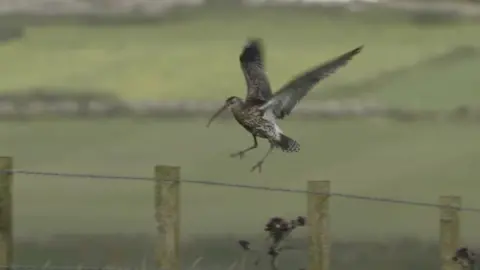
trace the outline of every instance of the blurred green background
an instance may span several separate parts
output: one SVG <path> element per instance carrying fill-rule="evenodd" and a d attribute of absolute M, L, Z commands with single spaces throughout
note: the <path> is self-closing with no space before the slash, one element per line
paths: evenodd
<path fill-rule="evenodd" d="M 4 25 L 21 25 L 26 30 L 22 38 L 0 45 L 0 91 L 26 91 L 37 87 L 61 89 L 74 92 L 94 89 L 100 92 L 111 93 L 125 100 L 221 100 L 232 95 L 244 96 L 244 80 L 237 57 L 247 37 L 262 37 L 265 41 L 267 70 L 274 89 L 308 68 L 364 43 L 364 51 L 346 67 L 320 84 L 306 99 L 311 101 L 344 100 L 374 101 L 394 108 L 451 110 L 459 106 L 476 107 L 480 96 L 480 55 L 476 45 L 480 42 L 480 24 L 476 20 L 390 11 L 381 9 L 354 13 L 343 9 L 299 8 L 240 8 L 213 7 L 176 11 L 161 20 L 141 21 L 131 17 L 120 23 L 107 20 L 88 25 L 78 18 L 47 19 L 43 20 L 13 17 L 3 18 Z M 160 164 L 181 166 L 183 179 L 216 181 L 305 190 L 307 180 L 331 180 L 334 192 L 436 203 L 439 195 L 460 195 L 464 206 L 476 207 L 480 205 L 478 180 L 480 176 L 478 142 L 480 128 L 477 122 L 401 122 L 380 118 L 332 120 L 305 120 L 295 116 L 279 123 L 287 134 L 301 143 L 302 151 L 296 154 L 275 153 L 266 161 L 263 174 L 250 173 L 249 169 L 268 148 L 262 140 L 260 149 L 249 154 L 241 161 L 227 156 L 251 144 L 251 137 L 234 121 L 219 121 L 207 129 L 203 118 L 105 119 L 3 122 L 0 131 L 0 139 L 4 142 L 1 155 L 14 157 L 16 169 L 142 176 L 153 176 L 153 166 Z M 55 178 L 16 175 L 14 195 L 15 215 L 15 232 L 19 238 L 84 233 L 154 234 L 153 185 L 147 182 Z M 331 205 L 331 227 L 333 239 L 338 240 L 334 268 L 370 268 L 388 265 L 392 268 L 437 268 L 435 242 L 438 237 L 438 209 L 353 200 L 333 197 Z M 211 264 L 231 262 L 235 255 L 235 240 L 240 237 L 255 238 L 269 217 L 277 215 L 289 217 L 306 214 L 306 198 L 298 194 L 276 193 L 187 184 L 182 187 L 182 236 L 185 241 L 211 240 L 189 245 L 189 259 L 204 253 L 221 259 Z M 123 242 L 106 237 L 107 248 L 79 236 L 80 242 L 96 255 L 116 249 L 147 255 L 149 237 L 138 244 L 128 238 Z M 462 216 L 462 242 L 469 243 L 476 241 L 480 214 L 464 212 Z M 36 245 L 19 247 L 18 260 L 39 262 L 46 257 Z M 67 262 L 92 260 L 90 256 L 80 257 L 80 251 L 57 256 Z M 345 261 L 344 252 L 350 247 L 353 253 L 368 249 L 369 256 Z M 115 260 L 135 264 L 143 258 L 116 254 Z M 56 254 L 66 247 L 53 244 L 47 248 Z"/>
<path fill-rule="evenodd" d="M 309 95 L 310 99 L 355 97 L 373 99 L 392 105 L 420 108 L 439 108 L 448 109 L 459 104 L 472 103 L 478 96 L 475 86 L 479 83 L 477 74 L 478 54 L 472 52 L 479 41 L 477 21 L 453 20 L 434 18 L 420 20 L 421 16 L 377 10 L 355 13 L 342 10 L 324 10 L 320 8 L 277 8 L 227 9 L 222 8 L 179 11 L 160 21 L 126 24 L 81 24 L 72 19 L 57 19 L 57 23 L 27 24 L 24 38 L 3 45 L 0 49 L 2 80 L 0 89 L 28 89 L 34 87 L 62 87 L 74 90 L 95 89 L 113 93 L 125 99 L 221 99 L 230 94 L 243 94 L 244 80 L 238 61 L 239 52 L 247 37 L 262 37 L 266 44 L 266 64 L 273 88 L 278 88 L 293 76 L 315 65 L 363 44 L 366 50 L 338 75 L 333 76 L 324 82 L 319 90 Z M 401 75 L 378 87 L 346 91 L 353 87 L 393 72 Z"/>

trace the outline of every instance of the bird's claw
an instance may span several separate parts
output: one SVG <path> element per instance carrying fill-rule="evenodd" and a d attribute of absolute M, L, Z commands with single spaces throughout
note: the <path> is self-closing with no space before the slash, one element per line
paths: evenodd
<path fill-rule="evenodd" d="M 261 162 L 256 163 L 251 169 L 250 171 L 252 172 L 257 169 L 258 169 L 258 172 L 261 173 L 262 171 L 262 169 L 263 161 L 259 161 Z"/>
<path fill-rule="evenodd" d="M 244 159 L 243 158 L 245 155 L 246 154 L 242 151 L 236 153 L 230 154 L 230 157 L 235 158 L 235 157 L 239 157 L 240 159 Z"/>

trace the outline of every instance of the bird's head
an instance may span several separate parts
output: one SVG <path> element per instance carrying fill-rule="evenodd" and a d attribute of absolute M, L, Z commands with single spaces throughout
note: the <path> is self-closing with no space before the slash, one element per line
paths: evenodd
<path fill-rule="evenodd" d="M 235 107 L 241 106 L 243 104 L 243 100 L 240 98 L 235 96 L 231 96 L 225 100 L 225 106 L 230 109 L 234 108 Z"/>
<path fill-rule="evenodd" d="M 224 104 L 210 119 L 207 125 L 207 127 L 212 123 L 214 119 L 218 117 L 224 110 L 229 109 L 231 110 L 239 107 L 243 104 L 243 100 L 241 98 L 234 96 L 232 96 L 226 99 Z"/>

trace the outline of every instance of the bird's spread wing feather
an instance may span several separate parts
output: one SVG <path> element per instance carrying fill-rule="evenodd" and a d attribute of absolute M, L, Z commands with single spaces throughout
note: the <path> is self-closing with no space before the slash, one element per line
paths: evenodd
<path fill-rule="evenodd" d="M 298 102 L 321 80 L 336 72 L 339 68 L 344 66 L 357 54 L 361 52 L 363 45 L 362 45 L 327 62 L 315 67 L 308 71 L 296 77 L 285 85 L 273 95 L 271 99 L 260 108 L 264 110 L 271 109 L 277 118 L 282 119 L 287 115 L 289 115 Z"/>
<path fill-rule="evenodd" d="M 263 48 L 261 39 L 250 39 L 244 47 L 242 52 L 239 58 L 246 82 L 247 88 L 247 92 L 246 101 L 265 101 L 269 100 L 272 96 L 270 85 L 267 75 L 264 69 Z"/>

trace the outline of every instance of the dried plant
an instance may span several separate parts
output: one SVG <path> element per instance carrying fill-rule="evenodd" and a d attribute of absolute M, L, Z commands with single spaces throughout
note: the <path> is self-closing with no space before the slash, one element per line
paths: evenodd
<path fill-rule="evenodd" d="M 476 254 L 467 247 L 462 247 L 458 249 L 457 249 L 454 256 L 452 258 L 453 261 L 459 264 L 462 268 L 466 270 L 469 269 L 473 270 L 475 267 L 476 260 L 475 258 Z"/>
<path fill-rule="evenodd" d="M 306 218 L 300 216 L 295 219 L 288 221 L 286 219 L 279 217 L 274 217 L 269 220 L 265 226 L 264 230 L 267 234 L 266 240 L 269 242 L 268 247 L 267 254 L 270 258 L 270 266 L 272 270 L 278 270 L 277 260 L 279 255 L 281 251 L 294 249 L 291 247 L 285 246 L 284 244 L 288 238 L 295 229 L 299 227 L 305 226 L 306 222 Z M 254 253 L 256 257 L 254 264 L 256 267 L 260 262 L 261 256 L 263 253 L 261 250 L 252 248 L 249 241 L 243 240 L 237 241 L 245 253 L 245 257 L 249 254 Z"/>

